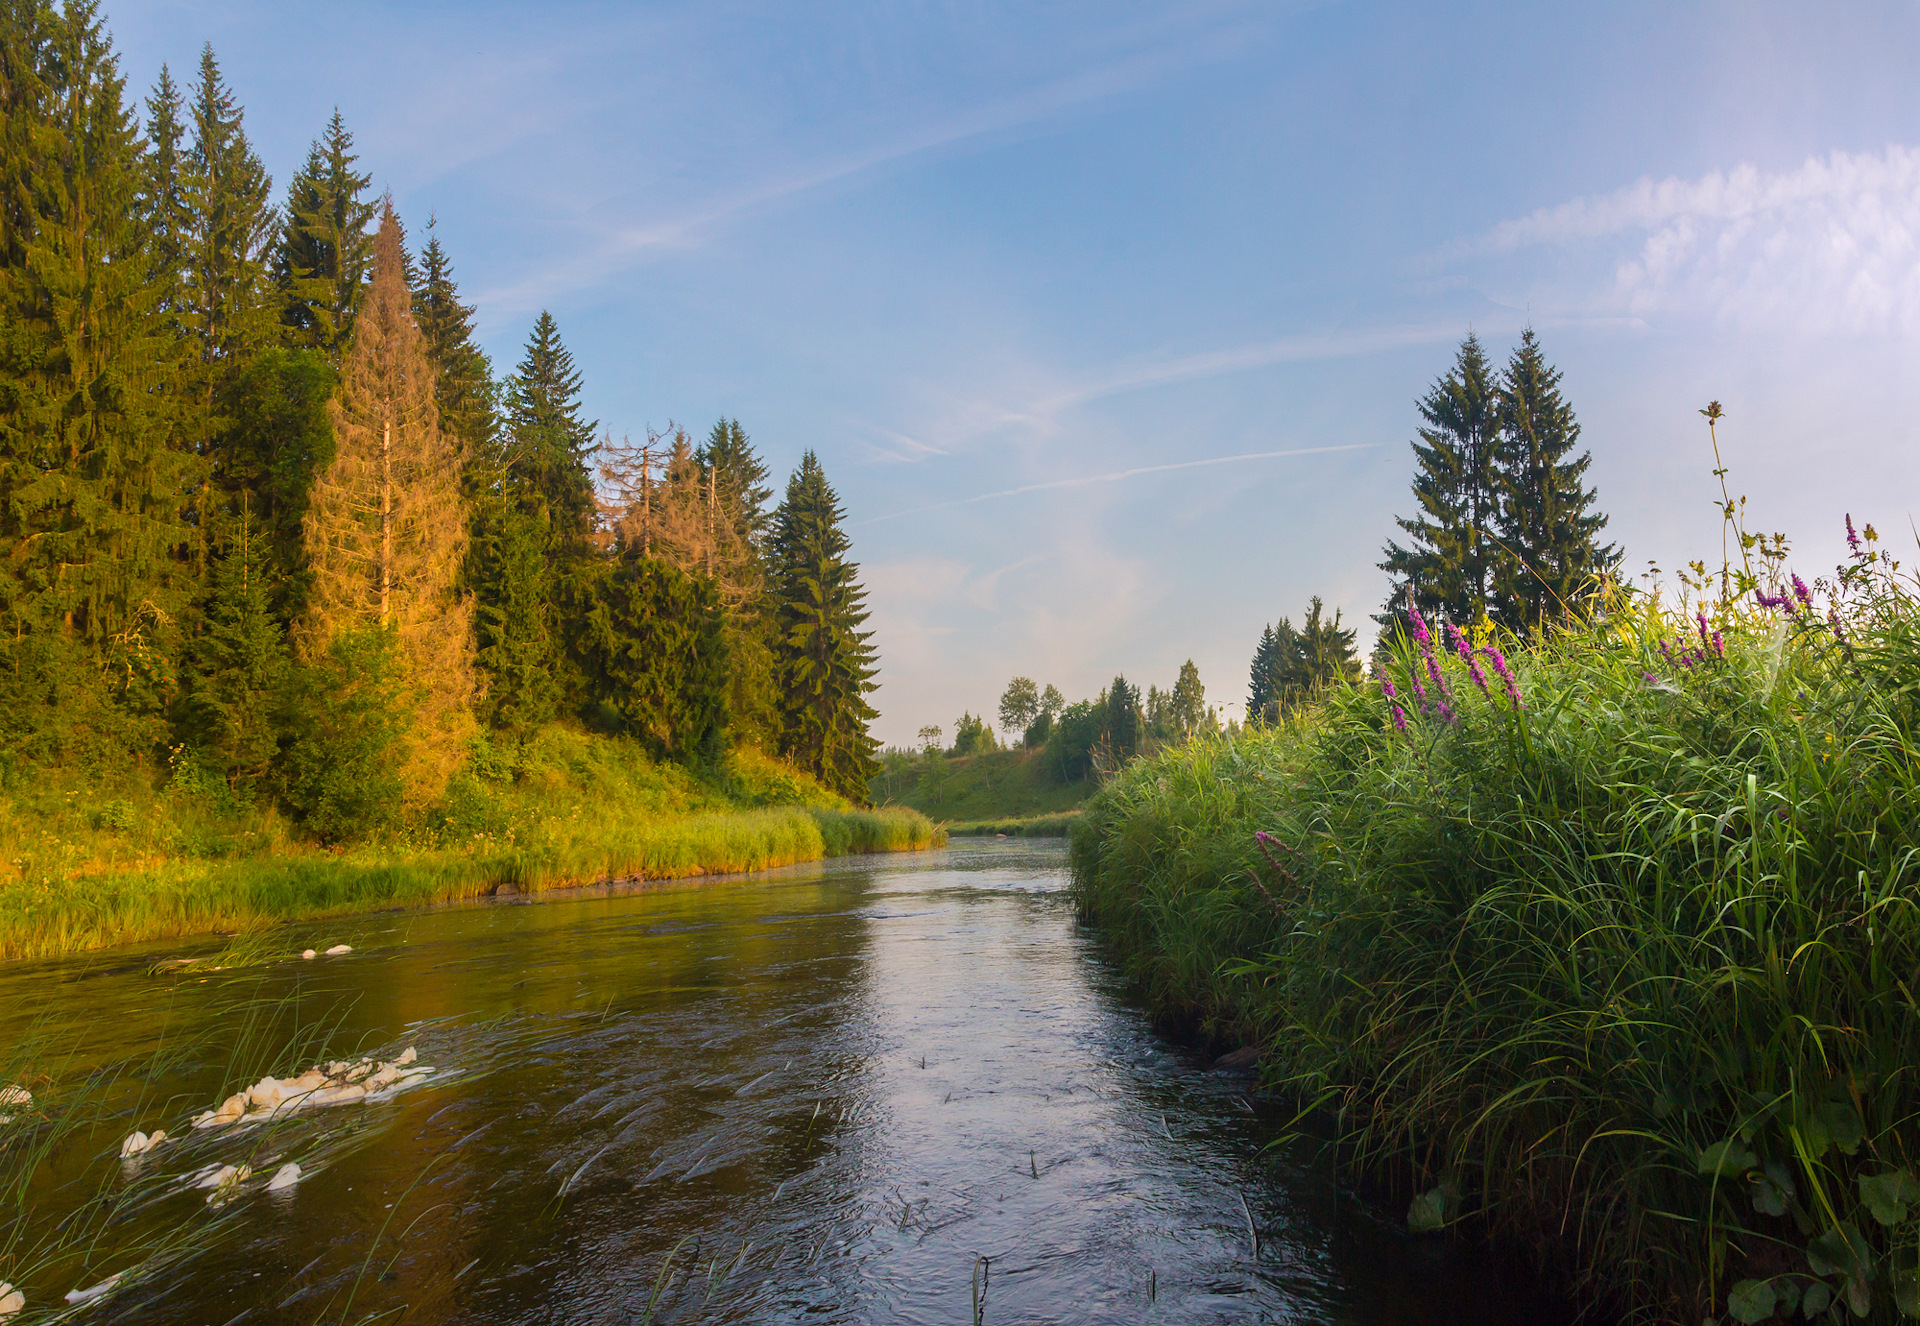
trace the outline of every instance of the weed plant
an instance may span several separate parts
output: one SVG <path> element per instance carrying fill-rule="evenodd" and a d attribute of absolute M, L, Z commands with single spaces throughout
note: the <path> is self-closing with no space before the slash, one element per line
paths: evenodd
<path fill-rule="evenodd" d="M 1507 658 L 1496 643 L 1421 628 L 1364 683 L 1338 689 L 1284 725 L 1168 751 L 1133 764 L 1092 798 L 1072 841 L 1075 890 L 1153 1002 L 1225 1038 L 1257 1040 L 1268 1079 L 1302 1106 L 1329 1108 L 1348 1152 L 1365 1171 L 1413 1178 L 1410 1224 L 1432 1230 L 1471 1216 L 1497 1236 L 1526 1243 L 1584 1294 L 1647 1321 L 1920 1316 L 1920 879 L 1920 604 L 1881 552 L 1849 527 L 1853 561 L 1817 587 L 1735 570 L 1702 610 L 1616 590 L 1588 615 Z"/>

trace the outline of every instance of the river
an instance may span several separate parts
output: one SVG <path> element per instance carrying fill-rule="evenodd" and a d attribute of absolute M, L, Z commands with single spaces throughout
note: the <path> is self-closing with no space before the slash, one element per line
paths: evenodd
<path fill-rule="evenodd" d="M 390 1101 L 311 1111 L 286 1126 L 192 1131 L 107 1178 L 162 1193 L 30 1294 L 30 1305 L 126 1266 L 138 1242 L 199 1223 L 217 1238 L 190 1258 L 148 1268 L 89 1308 L 87 1320 L 185 1323 L 404 1320 L 410 1323 L 841 1322 L 968 1323 L 1047 1322 L 1533 1323 L 1567 1318 L 1515 1274 L 1444 1240 L 1406 1236 L 1394 1217 L 1341 1190 L 1310 1147 L 1269 1148 L 1277 1118 L 1244 1077 L 1216 1069 L 1156 1034 L 1073 916 L 1060 844 L 967 841 L 936 852 L 834 861 L 742 882 L 305 924 L 273 932 L 277 950 L 350 942 L 352 953 L 195 975 L 149 975 L 150 952 L 16 966 L 0 971 L 0 1018 L 9 1037 L 60 1048 L 68 1080 L 91 1069 L 109 1113 L 34 1200 L 76 1205 L 109 1146 L 135 1127 L 182 1132 L 185 1117 L 212 1104 L 235 1066 L 272 1067 L 270 1038 L 328 1030 L 334 1053 L 391 1056 L 410 1045 L 436 1075 Z M 247 1160 L 258 1176 L 223 1207 L 154 1185 L 211 1164 Z M 267 1193 L 259 1180 L 290 1156 L 307 1162 L 297 1187 Z M 180 1055 L 148 1064 L 162 1031 Z M 214 954 L 213 941 L 166 952 Z"/>

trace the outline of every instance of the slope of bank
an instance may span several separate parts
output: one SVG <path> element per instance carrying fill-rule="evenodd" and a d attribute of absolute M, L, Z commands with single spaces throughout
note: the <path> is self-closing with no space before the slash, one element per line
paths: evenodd
<path fill-rule="evenodd" d="M 1258 1044 L 1269 1084 L 1337 1117 L 1346 1155 L 1361 1168 L 1405 1185 L 1416 1230 L 1469 1222 L 1533 1251 L 1588 1295 L 1646 1320 L 1760 1319 L 1835 1305 L 1881 1320 L 1919 1312 L 1920 1015 L 1910 978 L 1920 963 L 1920 703 L 1920 610 L 1893 595 L 1845 604 L 1844 631 L 1808 612 L 1740 614 L 1697 625 L 1622 601 L 1610 622 L 1577 632 L 1509 661 L 1437 642 L 1382 669 L 1387 682 L 1339 692 L 1286 728 L 1199 742 L 1134 763 L 1090 801 L 1073 843 L 1074 891 L 1153 1006 L 1225 1041 Z"/>
<path fill-rule="evenodd" d="M 1074 811 L 1095 788 L 1092 778 L 1063 779 L 1057 760 L 1046 751 L 1005 750 L 959 757 L 888 752 L 882 771 L 869 784 L 869 794 L 874 804 L 909 807 L 941 822 L 967 823 L 1029 819 Z"/>
<path fill-rule="evenodd" d="M 749 750 L 734 753 L 725 769 L 704 780 L 675 765 L 653 764 L 634 743 L 555 727 L 509 749 L 481 742 L 439 806 L 410 818 L 405 832 L 366 843 L 324 844 L 308 841 L 270 808 L 237 804 L 225 787 L 178 769 L 161 781 L 131 769 L 111 777 L 41 769 L 11 778 L 0 807 L 0 958 L 53 956 L 125 943 L 244 928 L 279 920 L 447 902 L 511 889 L 523 893 L 608 880 L 665 879 L 760 870 L 839 855 L 926 848 L 944 837 L 931 820 L 908 809 L 856 810 L 797 770 Z"/>

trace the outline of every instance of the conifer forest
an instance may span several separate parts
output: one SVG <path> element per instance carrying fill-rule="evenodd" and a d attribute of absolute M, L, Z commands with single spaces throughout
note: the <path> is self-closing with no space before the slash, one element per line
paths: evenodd
<path fill-rule="evenodd" d="M 1746 1326 L 1920 1319 L 1920 580 L 1910 553 L 1910 374 L 1920 310 L 1920 149 L 1730 157 L 1715 134 L 1848 108 L 1843 143 L 1911 97 L 1912 13 L 1789 15 L 1680 6 L 1528 13 L 1498 31 L 1379 6 L 545 6 L 135 7 L 119 47 L 102 0 L 0 0 L 0 1326 L 84 1323 L 1342 1322 L 1346 1326 Z"/>

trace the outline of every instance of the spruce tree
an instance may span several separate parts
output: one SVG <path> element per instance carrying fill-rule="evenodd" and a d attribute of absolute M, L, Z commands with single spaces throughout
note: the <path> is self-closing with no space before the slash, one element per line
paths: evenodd
<path fill-rule="evenodd" d="M 213 564 L 200 613 L 200 629 L 189 647 L 182 728 L 203 759 L 219 770 L 236 789 L 245 790 L 267 776 L 279 752 L 282 712 L 288 701 L 294 671 L 283 628 L 272 605 L 274 559 L 262 543 L 245 507 L 224 532 L 222 553 Z"/>
<path fill-rule="evenodd" d="M 189 217 L 182 318 L 198 368 L 197 397 L 211 422 L 224 390 L 260 350 L 273 340 L 275 319 L 268 264 L 278 221 L 270 200 L 272 182 L 244 133 L 243 113 L 221 75 L 211 45 L 203 49 L 191 110 L 193 144 L 184 170 Z"/>
<path fill-rule="evenodd" d="M 629 551 L 594 586 L 595 605 L 585 632 L 589 677 L 601 711 L 615 715 L 619 729 L 642 740 L 656 756 L 713 767 L 724 756 L 727 725 L 728 664 L 721 607 L 712 583 L 684 573 L 663 562 Z"/>
<path fill-rule="evenodd" d="M 867 799 L 868 782 L 881 767 L 873 757 L 878 745 L 867 726 L 878 713 L 864 698 L 875 689 L 874 653 L 869 633 L 859 629 L 868 618 L 855 564 L 846 559 L 851 545 L 841 526 L 844 513 L 814 453 L 808 450 L 789 481 L 784 499 L 774 514 L 769 556 L 775 627 L 775 672 L 780 694 L 779 753 L 796 761 L 830 788 L 859 803 Z"/>
<path fill-rule="evenodd" d="M 573 358 L 561 340 L 556 321 L 544 310 L 536 321 L 520 365 L 505 385 L 505 422 L 509 440 L 509 485 L 522 508 L 543 527 L 550 557 L 558 558 L 585 550 L 592 534 L 596 504 L 589 462 L 596 449 L 597 423 L 582 419 L 580 404 L 582 381 Z"/>
<path fill-rule="evenodd" d="M 696 456 L 700 464 L 714 473 L 719 503 L 734 525 L 739 543 L 757 551 L 764 538 L 770 517 L 765 505 L 772 495 L 768 470 L 736 418 L 717 421 Z"/>
<path fill-rule="evenodd" d="M 179 616 L 192 590 L 182 500 L 198 477 L 195 461 L 176 446 L 173 348 L 162 301 L 171 279 L 148 232 L 142 202 L 149 179 L 97 5 L 74 0 L 58 12 L 43 6 L 16 6 L 0 26 L 0 548 L 0 638 L 20 694 L 50 694 L 25 674 L 80 666 L 126 716 L 156 715 L 172 691 Z"/>
<path fill-rule="evenodd" d="M 1490 610 L 1500 556 L 1492 538 L 1500 507 L 1501 457 L 1501 397 L 1494 370 L 1477 338 L 1471 334 L 1461 343 L 1455 364 L 1417 404 L 1424 423 L 1412 445 L 1417 466 L 1413 489 L 1419 512 L 1412 519 L 1395 518 L 1411 546 L 1389 541 L 1381 567 L 1394 579 L 1388 600 L 1377 621 L 1388 629 L 1405 620 L 1409 595 L 1423 614 L 1464 624 L 1481 620 Z"/>
<path fill-rule="evenodd" d="M 183 101 L 165 64 L 147 101 L 146 150 L 142 157 L 141 219 L 148 232 L 153 273 L 163 284 L 160 305 L 170 315 L 178 318 L 179 282 L 183 277 L 191 231 Z"/>
<path fill-rule="evenodd" d="M 1588 451 L 1574 455 L 1581 429 L 1560 389 L 1562 374 L 1547 362 L 1531 327 L 1526 329 L 1501 381 L 1500 412 L 1503 439 L 1499 469 L 1501 496 L 1496 523 L 1500 540 L 1496 621 L 1517 632 L 1537 632 L 1544 621 L 1575 608 L 1592 589 L 1597 579 L 1611 574 L 1620 563 L 1619 549 L 1595 541 L 1609 519 L 1595 508 L 1596 492 L 1582 484 L 1592 458 Z"/>
<path fill-rule="evenodd" d="M 491 364 L 474 339 L 474 308 L 461 302 L 450 261 L 440 241 L 434 219 L 430 218 L 419 264 L 420 278 L 415 294 L 414 315 L 435 370 L 435 397 L 442 431 L 458 439 L 468 456 L 479 457 L 492 454 L 496 433 L 496 403 Z"/>
<path fill-rule="evenodd" d="M 290 182 L 284 223 L 272 273 L 281 298 L 281 317 L 288 345 L 319 350 L 337 362 L 343 351 L 363 296 L 373 256 L 373 241 L 368 229 L 377 207 L 366 195 L 371 176 L 354 170 L 353 139 L 336 107 L 323 137 L 312 144 L 308 159 Z M 400 280 L 408 260 L 402 250 Z"/>
<path fill-rule="evenodd" d="M 259 544 L 259 555 L 271 562 L 272 603 L 283 621 L 292 622 L 304 615 L 310 582 L 303 529 L 315 478 L 332 464 L 335 446 L 328 406 L 337 377 L 333 369 L 318 352 L 269 346 L 238 371 L 222 393 L 222 430 L 215 451 L 230 510 L 247 509 Z"/>
<path fill-rule="evenodd" d="M 1121 675 L 1117 675 L 1106 693 L 1103 724 L 1105 743 L 1110 764 L 1109 771 L 1116 771 L 1139 753 L 1141 733 L 1141 697 L 1139 691 Z"/>
<path fill-rule="evenodd" d="M 431 368 L 403 278 L 404 252 L 396 216 L 388 202 L 375 243 L 373 276 L 331 408 L 337 450 L 332 463 L 315 484 L 305 527 L 313 587 L 308 616 L 310 637 L 321 647 L 342 635 L 373 629 L 392 633 L 401 674 L 413 700 L 415 732 L 405 776 L 411 793 L 420 800 L 435 798 L 458 760 L 471 719 L 471 606 L 456 588 L 468 533 L 457 444 L 439 431 Z"/>

